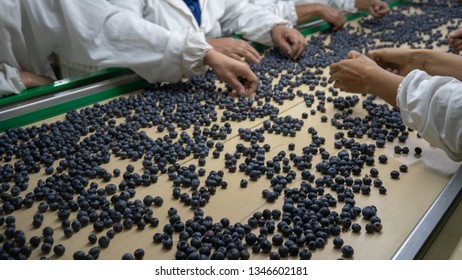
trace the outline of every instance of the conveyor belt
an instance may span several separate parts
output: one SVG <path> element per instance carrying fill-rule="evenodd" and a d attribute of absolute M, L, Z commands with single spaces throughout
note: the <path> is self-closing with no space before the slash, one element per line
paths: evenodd
<path fill-rule="evenodd" d="M 420 250 L 426 246 L 438 224 L 450 208 L 451 203 L 456 202 L 462 185 L 462 168 L 458 168 L 459 165 L 448 160 L 444 153 L 432 147 L 414 135 L 406 144 L 411 147 L 420 146 L 425 148 L 424 154 L 420 159 L 412 156 L 397 156 L 389 149 L 379 151 L 389 156 L 391 162 L 381 170 L 381 174 L 386 174 L 392 169 L 400 164 L 407 164 L 411 171 L 403 176 L 397 184 L 390 181 L 389 192 L 385 197 L 359 197 L 358 202 L 362 206 L 373 204 L 377 205 L 384 223 L 384 229 L 381 234 L 369 235 L 363 232 L 359 237 L 345 232 L 345 238 L 353 243 L 358 253 L 358 259 L 413 259 L 418 257 Z M 138 94 L 138 90 L 148 84 L 129 71 L 117 75 L 108 79 L 60 91 L 41 94 L 30 99 L 0 104 L 0 131 L 32 123 L 40 120 L 51 121 L 62 119 L 62 115 L 51 119 L 45 119 L 51 116 L 127 93 Z M 264 200 L 260 200 L 261 190 L 268 187 L 264 183 L 252 185 L 245 191 L 238 188 L 231 188 L 225 192 L 218 193 L 204 209 L 208 213 L 220 213 L 216 216 L 226 215 L 235 222 L 245 223 L 252 213 L 268 207 L 279 207 L 281 201 L 269 206 Z M 118 238 L 126 241 L 130 238 L 132 246 L 145 246 L 163 255 L 159 258 L 171 258 L 171 252 L 165 252 L 152 245 L 150 240 L 144 242 L 141 237 L 147 237 L 140 232 L 122 232 Z M 306 144 L 309 136 L 306 132 L 301 132 L 295 139 L 280 139 L 274 135 L 268 135 L 267 140 L 271 145 L 274 152 L 287 146 L 287 141 L 293 141 L 298 148 Z M 308 108 L 302 103 L 288 101 L 281 107 L 280 116 L 289 115 L 298 116 Z M 319 115 L 309 117 L 309 126 L 313 126 L 323 135 L 331 135 L 333 128 L 319 122 Z M 315 253 L 313 258 L 332 258 L 336 256 L 329 245 L 325 249 Z M 121 249 L 117 248 L 114 252 L 110 251 L 103 258 L 119 259 Z M 229 186 L 238 186 L 240 177 L 228 174 Z M 240 141 L 236 135 L 226 141 L 226 146 L 233 148 Z M 239 125 L 254 129 L 261 126 L 261 122 L 252 123 L 248 122 Z M 212 160 L 207 167 L 215 170 L 221 162 Z M 18 223 L 24 228 L 30 227 L 30 219 L 25 219 Z M 151 129 L 147 132 L 153 139 L 160 135 Z M 415 204 L 405 205 L 410 197 L 417 194 L 419 196 L 412 200 Z M 169 206 L 165 204 L 158 212 L 161 217 Z M 80 244 L 73 241 L 69 248 L 78 249 Z M 165 186 L 172 183 L 165 179 L 158 184 Z M 335 150 L 330 143 L 325 145 L 328 151 Z M 185 165 L 196 162 L 191 159 L 181 163 Z M 82 243 L 84 248 L 89 249 L 83 236 Z M 190 214 L 187 210 L 183 210 L 182 217 Z M 52 224 L 59 228 L 59 223 L 52 220 Z M 301 86 L 302 91 L 309 91 L 306 86 Z M 147 194 L 148 190 L 140 190 L 140 194 Z M 242 206 L 236 207 L 235 201 L 241 202 Z M 319 28 L 319 25 L 313 25 L 312 28 Z M 251 202 L 251 206 L 243 202 Z M 227 213 L 226 209 L 234 209 Z M 116 161 L 115 165 L 123 163 Z M 299 177 L 296 182 L 301 182 Z M 256 256 L 262 258 L 266 256 Z"/>

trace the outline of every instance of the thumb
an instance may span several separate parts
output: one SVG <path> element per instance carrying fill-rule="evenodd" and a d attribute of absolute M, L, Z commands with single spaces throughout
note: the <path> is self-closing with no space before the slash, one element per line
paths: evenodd
<path fill-rule="evenodd" d="M 356 51 L 350 51 L 348 54 L 348 59 L 351 59 L 356 58 L 362 55 Z"/>
<path fill-rule="evenodd" d="M 381 58 L 381 54 L 384 52 L 381 50 L 372 50 L 368 52 L 368 57 L 373 60 L 376 61 L 380 60 Z"/>

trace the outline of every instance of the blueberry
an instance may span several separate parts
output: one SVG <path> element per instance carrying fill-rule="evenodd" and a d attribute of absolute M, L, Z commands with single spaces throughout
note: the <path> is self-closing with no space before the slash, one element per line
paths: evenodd
<path fill-rule="evenodd" d="M 98 259 L 101 251 L 99 247 L 93 247 L 89 250 L 88 254 L 92 256 L 94 260 Z"/>
<path fill-rule="evenodd" d="M 280 254 L 277 252 L 271 252 L 269 255 L 269 259 L 272 260 L 280 260 L 281 258 Z"/>
<path fill-rule="evenodd" d="M 154 205 L 159 207 L 163 205 L 163 201 L 164 202 L 162 197 L 158 196 L 154 197 L 153 201 Z"/>
<path fill-rule="evenodd" d="M 401 171 L 399 172 L 405 173 L 409 170 L 408 169 L 407 165 L 400 165 L 399 170 Z"/>
<path fill-rule="evenodd" d="M 352 232 L 359 233 L 361 230 L 361 225 L 357 223 L 353 223 L 351 226 Z"/>
<path fill-rule="evenodd" d="M 171 249 L 173 245 L 173 241 L 172 238 L 167 236 L 167 237 L 162 240 L 162 244 L 163 248 L 167 249 Z"/>
<path fill-rule="evenodd" d="M 140 249 L 136 249 L 134 253 L 134 255 L 135 259 L 139 260 L 143 259 L 144 255 L 145 255 L 145 251 L 143 249 L 139 248 Z"/>
<path fill-rule="evenodd" d="M 143 201 L 144 205 L 148 207 L 152 205 L 154 201 L 154 198 L 150 195 L 146 195 L 143 199 Z"/>
<path fill-rule="evenodd" d="M 335 248 L 339 249 L 343 246 L 344 242 L 342 238 L 338 237 L 336 237 L 335 239 L 334 237 L 333 243 Z"/>
<path fill-rule="evenodd" d="M 345 245 L 341 247 L 342 257 L 347 258 L 351 258 L 354 254 L 354 249 L 349 245 Z"/>
<path fill-rule="evenodd" d="M 371 177 L 375 178 L 379 175 L 379 171 L 375 168 L 371 168 L 370 171 L 370 173 Z"/>
<path fill-rule="evenodd" d="M 387 163 L 388 159 L 389 158 L 385 155 L 380 155 L 378 159 L 379 159 L 379 163 L 383 164 Z"/>
<path fill-rule="evenodd" d="M 306 249 L 302 249 L 301 251 L 300 249 L 299 255 L 299 259 L 302 260 L 310 260 L 312 256 L 312 254 L 310 250 Z"/>
<path fill-rule="evenodd" d="M 32 237 L 31 237 L 29 242 L 32 247 L 35 248 L 39 246 L 41 241 L 40 237 L 38 236 L 34 236 Z"/>
<path fill-rule="evenodd" d="M 53 228 L 49 227 L 51 226 L 46 226 L 42 231 L 44 237 L 52 236 L 54 232 Z"/>
<path fill-rule="evenodd" d="M 239 260 L 240 256 L 240 251 L 235 248 L 230 249 L 232 250 L 227 251 L 227 252 L 226 256 L 228 260 Z"/>
<path fill-rule="evenodd" d="M 371 191 L 371 189 L 369 185 L 362 185 L 360 188 L 361 194 L 365 195 L 369 195 Z"/>
<path fill-rule="evenodd" d="M 414 152 L 415 150 L 415 155 L 421 155 L 422 151 L 423 150 L 419 147 L 415 147 Z"/>
<path fill-rule="evenodd" d="M 387 190 L 384 186 L 380 186 L 379 189 L 379 193 L 382 194 L 386 194 Z"/>
<path fill-rule="evenodd" d="M 41 251 L 45 254 L 51 253 L 50 252 L 52 249 L 52 244 L 48 243 L 43 243 L 41 247 Z"/>
<path fill-rule="evenodd" d="M 84 260 L 86 256 L 85 252 L 84 252 L 80 250 L 73 253 L 73 259 L 76 260 Z"/>
<path fill-rule="evenodd" d="M 65 252 L 65 247 L 61 244 L 57 244 L 59 245 L 55 245 L 53 249 L 54 253 L 58 256 L 63 256 Z"/>
<path fill-rule="evenodd" d="M 90 234 L 88 237 L 88 239 L 91 244 L 95 244 L 97 242 L 98 238 L 95 234 Z"/>
<path fill-rule="evenodd" d="M 367 233 L 373 233 L 375 230 L 375 228 L 373 224 L 369 222 L 369 223 L 366 224 L 365 229 Z"/>
<path fill-rule="evenodd" d="M 376 216 L 377 212 L 377 208 L 374 206 L 367 206 L 363 208 L 361 212 L 362 216 L 367 220 L 369 220 L 371 217 Z"/>
<path fill-rule="evenodd" d="M 399 171 L 395 170 L 394 170 L 390 172 L 390 177 L 393 179 L 399 179 L 400 174 Z"/>
<path fill-rule="evenodd" d="M 99 243 L 100 247 L 105 248 L 109 246 L 110 242 L 110 238 L 107 236 L 100 236 L 98 240 L 98 245 Z"/>
<path fill-rule="evenodd" d="M 380 222 L 377 222 L 373 223 L 373 225 L 374 231 L 379 232 L 381 231 L 383 226 L 382 225 Z"/>
<path fill-rule="evenodd" d="M 281 245 L 280 247 L 279 245 L 278 252 L 281 258 L 285 258 L 288 257 L 289 253 L 289 248 L 287 246 L 283 245 Z"/>
<path fill-rule="evenodd" d="M 122 260 L 134 260 L 134 258 L 133 254 L 129 253 L 125 253 L 124 255 L 123 253 Z"/>

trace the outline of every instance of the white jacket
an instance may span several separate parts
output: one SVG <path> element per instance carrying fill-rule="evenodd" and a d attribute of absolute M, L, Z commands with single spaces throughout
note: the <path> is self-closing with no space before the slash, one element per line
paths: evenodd
<path fill-rule="evenodd" d="M 280 17 L 290 21 L 293 25 L 297 25 L 297 19 L 298 19 L 295 7 L 296 5 L 307 4 L 322 4 L 330 6 L 338 9 L 344 12 L 356 13 L 358 11 L 355 7 L 355 0 L 248 0 L 252 3 L 264 7 L 269 10 L 274 14 Z"/>
<path fill-rule="evenodd" d="M 462 82 L 452 77 L 430 76 L 425 72 L 418 70 L 414 70 L 406 76 L 399 86 L 397 97 L 397 104 L 400 109 L 403 120 L 406 126 L 415 130 L 427 141 L 431 144 L 444 150 L 451 159 L 455 161 L 462 161 Z"/>
<path fill-rule="evenodd" d="M 55 78 L 47 58 L 53 52 L 70 61 L 88 65 L 104 67 L 127 67 L 133 69 L 149 82 L 164 81 L 177 81 L 183 77 L 204 73 L 209 68 L 203 64 L 203 57 L 211 46 L 206 42 L 204 34 L 190 27 L 186 27 L 180 30 L 170 31 L 141 19 L 117 8 L 103 0 L 87 0 L 69 1 L 49 0 L 45 1 L 27 0 L 1 0 L 0 8 L 0 96 L 12 93 L 18 93 L 25 88 L 20 79 L 18 69 Z"/>
<path fill-rule="evenodd" d="M 201 8 L 201 26 L 199 26 L 192 13 L 182 0 L 107 0 L 117 6 L 130 11 L 147 20 L 173 31 L 191 27 L 195 30 L 204 32 L 207 38 L 216 38 L 228 36 L 235 34 L 242 35 L 245 39 L 267 45 L 272 46 L 271 31 L 272 27 L 277 24 L 283 24 L 292 25 L 286 20 L 282 19 L 260 7 L 251 4 L 245 0 L 200 0 Z"/>

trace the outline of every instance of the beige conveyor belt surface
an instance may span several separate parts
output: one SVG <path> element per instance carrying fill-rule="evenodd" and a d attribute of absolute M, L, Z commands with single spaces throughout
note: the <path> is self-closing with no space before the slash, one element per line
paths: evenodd
<path fill-rule="evenodd" d="M 388 190 L 386 195 L 379 194 L 378 189 L 373 187 L 370 195 L 355 194 L 356 207 L 375 205 L 378 210 L 377 215 L 382 219 L 383 229 L 380 233 L 367 234 L 364 228 L 367 221 L 360 217 L 352 221 L 361 224 L 362 229 L 359 234 L 349 231 L 340 233 L 346 244 L 350 245 L 355 249 L 354 259 L 390 259 L 435 200 L 456 171 L 460 164 L 452 162 L 442 151 L 431 146 L 412 131 L 406 143 L 387 143 L 385 148 L 377 148 L 375 154 L 376 162 L 374 166 L 379 170 L 379 177 Z M 212 216 L 215 223 L 225 216 L 233 223 L 245 224 L 254 212 L 266 209 L 282 209 L 283 196 L 279 197 L 275 203 L 268 203 L 262 197 L 262 190 L 271 189 L 269 180 L 262 178 L 254 182 L 249 180 L 248 188 L 240 188 L 240 179 L 249 177 L 238 171 L 233 174 L 226 171 L 224 167 L 224 155 L 228 152 L 233 154 L 237 143 L 249 144 L 240 139 L 237 132 L 240 127 L 255 129 L 261 127 L 264 119 L 257 119 L 256 121 L 230 122 L 234 132 L 223 142 L 225 147 L 218 160 L 209 156 L 204 167 L 208 172 L 213 171 L 224 170 L 224 180 L 228 182 L 227 189 L 218 189 L 204 208 L 205 216 Z M 176 208 L 183 222 L 193 217 L 193 210 L 172 198 L 172 183 L 164 173 L 159 178 L 158 182 L 148 187 L 137 187 L 135 199 L 143 199 L 145 195 L 160 196 L 165 200 L 162 207 L 151 206 L 155 217 L 160 218 L 159 226 L 155 228 L 147 226 L 144 230 L 138 230 L 134 227 L 116 234 L 109 247 L 101 250 L 100 259 L 120 259 L 124 253 L 133 253 L 137 248 L 145 249 L 145 259 L 174 259 L 178 237 L 177 233 L 173 233 L 174 247 L 169 250 L 163 249 L 161 245 L 153 243 L 153 235 L 158 232 L 162 232 L 163 225 L 168 223 L 167 210 L 172 207 Z M 25 231 L 28 238 L 34 235 L 41 236 L 43 227 L 48 225 L 54 228 L 54 245 L 62 243 L 66 248 L 64 257 L 58 257 L 52 253 L 45 255 L 51 259 L 72 259 L 72 254 L 79 249 L 85 252 L 96 245 L 88 243 L 88 235 L 93 233 L 92 223 L 69 238 L 64 235 L 56 213 L 47 212 L 42 227 L 38 229 L 32 228 L 32 218 L 37 210 L 35 203 L 31 209 L 22 209 L 14 212 L 17 228 Z M 310 126 L 318 130 L 318 135 L 326 138 L 325 149 L 333 154 L 339 151 L 333 147 L 334 134 L 339 131 L 328 122 L 324 123 L 320 121 L 322 114 L 330 119 L 337 110 L 333 108 L 332 103 L 326 102 L 326 114 L 318 112 L 304 120 L 304 126 L 295 137 L 286 137 L 279 135 L 265 133 L 265 142 L 258 145 L 268 143 L 272 150 L 266 154 L 266 160 L 270 159 L 282 150 L 290 153 L 287 148 L 289 143 L 295 143 L 294 153 L 300 154 L 303 147 L 311 144 L 311 136 L 307 131 Z M 290 116 L 301 119 L 302 113 L 311 111 L 299 97 L 292 100 L 286 100 L 282 106 L 278 106 L 280 110 L 279 116 Z M 329 237 L 325 248 L 314 250 L 312 259 L 336 259 L 341 257 L 341 252 L 332 246 L 333 237 Z M 119 168 L 124 172 L 127 164 L 133 164 L 137 173 L 142 173 L 141 159 L 136 162 L 112 157 L 110 162 L 102 166 L 108 170 Z M 401 164 L 407 164 L 409 171 L 401 174 L 398 180 L 391 179 L 389 175 L 392 170 L 398 170 Z M 353 116 L 365 117 L 366 113 L 360 106 L 364 96 L 360 96 L 360 101 L 353 109 Z M 411 152 L 407 155 L 396 155 L 393 149 L 394 145 L 407 146 Z M 30 190 L 38 180 L 47 178 L 42 168 L 41 173 L 31 176 L 29 186 Z M 154 139 L 164 135 L 154 128 L 144 129 L 148 135 Z M 317 177 L 323 176 L 313 168 L 321 159 L 319 154 L 314 156 L 311 172 Z M 300 172 L 296 170 L 297 176 L 289 187 L 299 187 L 301 180 Z M 184 166 L 197 163 L 197 159 L 189 157 L 179 163 Z M 388 164 L 379 164 L 377 158 L 381 153 L 388 157 Z M 37 247 L 29 259 L 37 259 L 44 256 Z M 269 259 L 267 254 L 251 254 L 251 259 Z M 365 165 L 361 175 L 352 178 L 360 178 L 369 173 L 370 166 Z M 372 144 L 376 142 L 365 137 L 356 141 L 360 143 Z M 62 115 L 43 121 L 49 123 L 64 119 Z M 423 153 L 419 156 L 414 155 L 414 147 L 422 147 Z M 339 202 L 336 207 L 330 208 L 340 213 L 344 203 Z M 298 88 L 304 92 L 313 93 L 306 84 Z M 112 178 L 111 183 L 118 184 L 122 178 Z M 100 180 L 96 180 L 101 188 L 108 184 Z M 317 86 L 315 90 L 319 89 L 328 92 L 326 87 Z M 341 95 L 348 96 L 352 94 L 342 92 Z M 76 213 L 72 213 L 70 219 L 75 218 Z M 357 21 L 348 23 L 357 26 Z M 222 110 L 217 110 L 220 119 Z M 107 229 L 97 235 L 104 235 Z M 328 69 L 323 74 L 328 77 Z M 273 246 L 273 251 L 277 250 L 277 246 Z M 253 231 L 258 235 L 258 229 Z"/>

